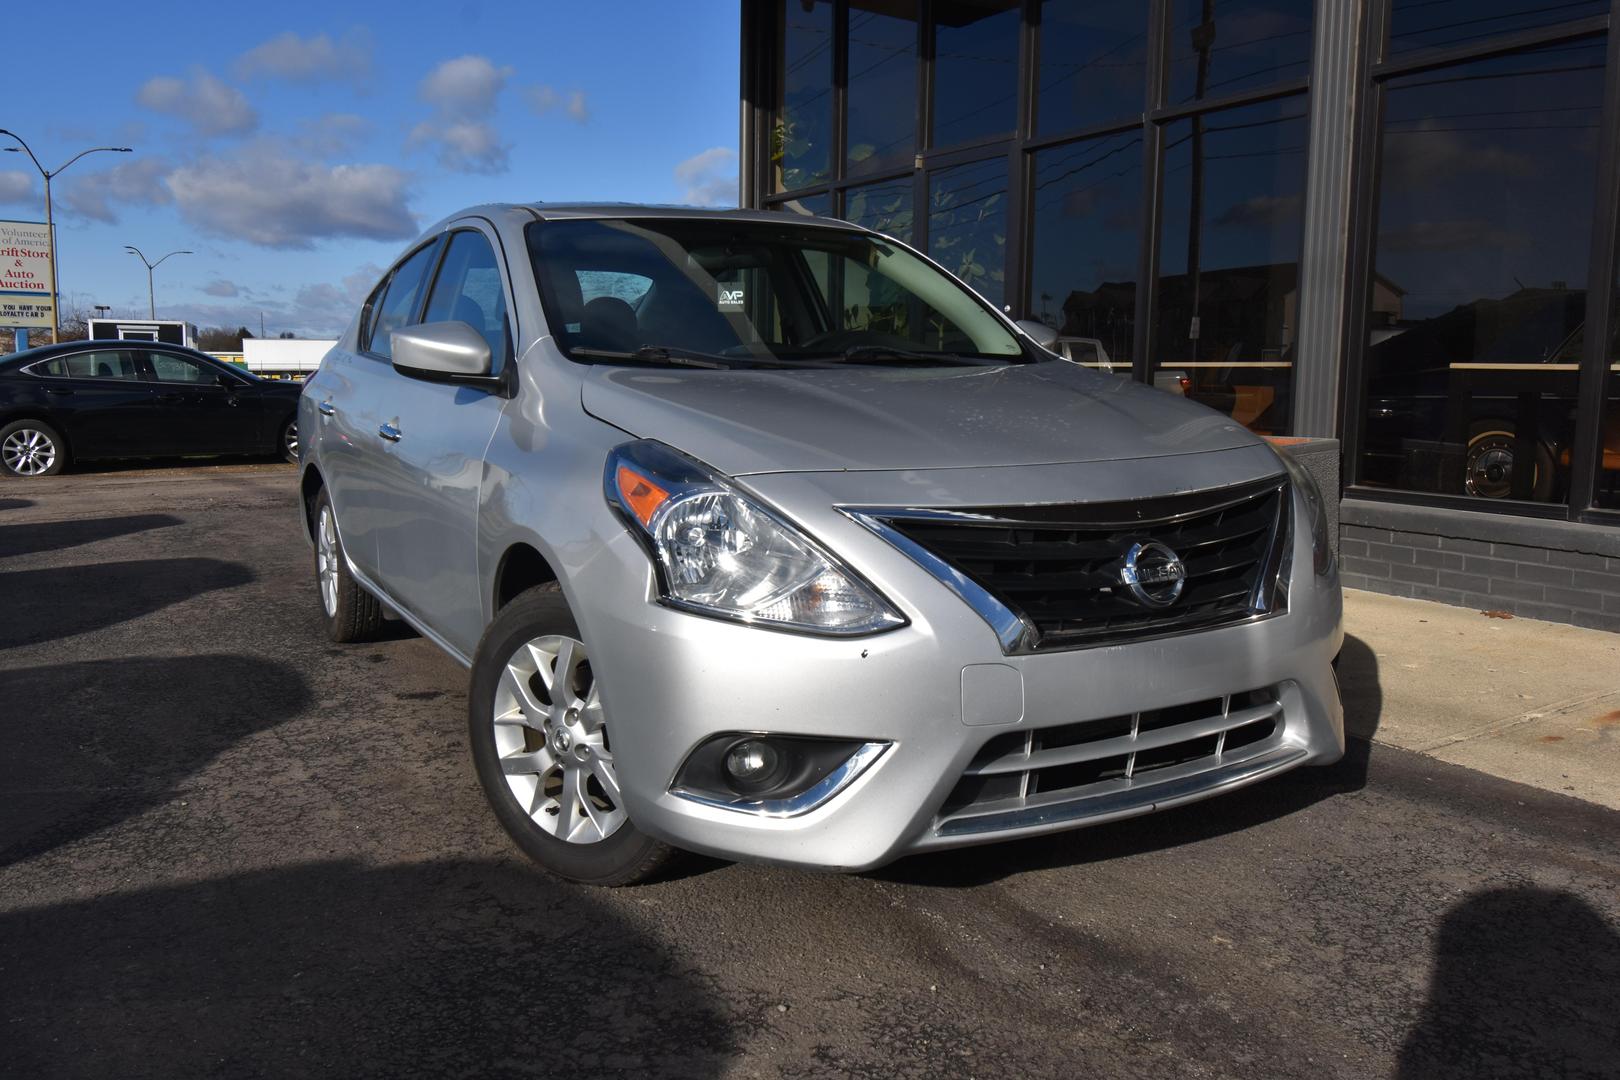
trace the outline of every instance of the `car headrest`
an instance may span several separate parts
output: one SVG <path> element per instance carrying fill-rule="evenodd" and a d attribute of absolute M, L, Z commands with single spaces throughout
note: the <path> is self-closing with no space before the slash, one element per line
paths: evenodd
<path fill-rule="evenodd" d="M 600 296 L 584 305 L 580 331 L 581 343 L 589 347 L 626 351 L 639 347 L 639 330 L 635 311 L 627 302 L 616 297 Z"/>

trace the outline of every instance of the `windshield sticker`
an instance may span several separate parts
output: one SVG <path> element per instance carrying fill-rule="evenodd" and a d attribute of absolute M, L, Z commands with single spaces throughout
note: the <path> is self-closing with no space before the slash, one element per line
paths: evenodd
<path fill-rule="evenodd" d="M 717 307 L 720 312 L 742 313 L 745 309 L 745 291 L 741 284 L 731 285 L 722 283 L 717 286 Z"/>

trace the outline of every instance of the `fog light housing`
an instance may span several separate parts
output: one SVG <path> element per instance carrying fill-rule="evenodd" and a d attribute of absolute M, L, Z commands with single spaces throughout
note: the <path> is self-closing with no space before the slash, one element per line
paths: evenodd
<path fill-rule="evenodd" d="M 817 808 L 845 788 L 881 756 L 890 743 L 739 732 L 714 736 L 697 747 L 681 766 L 670 789 L 673 794 L 699 803 L 764 816 L 794 816 Z"/>

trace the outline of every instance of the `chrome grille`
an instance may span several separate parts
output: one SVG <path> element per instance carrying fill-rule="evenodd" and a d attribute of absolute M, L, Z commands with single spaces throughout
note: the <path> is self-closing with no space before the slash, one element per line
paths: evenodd
<path fill-rule="evenodd" d="M 1099 645 L 1221 626 L 1282 609 L 1280 575 L 1289 537 L 1289 488 L 1281 477 L 1208 491 L 1107 503 L 991 507 L 935 511 L 864 509 L 853 515 L 917 559 L 976 606 L 998 632 L 1009 652 Z M 1179 597 L 1162 608 L 1141 602 L 1124 583 L 1122 571 L 1132 545 L 1152 541 L 1166 546 L 1179 556 L 1187 574 Z M 978 587 L 970 596 L 960 578 Z"/>
<path fill-rule="evenodd" d="M 1278 688 L 1266 688 L 1129 714 L 998 735 L 981 748 L 939 810 L 934 828 L 941 834 L 983 831 L 997 828 L 998 819 L 1028 821 L 1030 810 L 1045 807 L 1074 808 L 1074 804 L 1094 799 L 1111 810 L 1135 803 L 1151 803 L 1158 785 L 1185 780 L 1259 757 L 1279 747 L 1284 722 Z"/>

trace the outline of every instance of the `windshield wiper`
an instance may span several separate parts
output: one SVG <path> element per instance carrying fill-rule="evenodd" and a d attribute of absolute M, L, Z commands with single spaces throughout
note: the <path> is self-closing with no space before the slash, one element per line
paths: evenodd
<path fill-rule="evenodd" d="M 608 350 L 584 347 L 576 347 L 569 350 L 572 355 L 603 359 L 645 362 L 708 369 L 728 369 L 734 366 L 730 359 L 705 354 L 671 350 L 663 346 L 645 345 L 631 351 Z"/>
<path fill-rule="evenodd" d="M 925 352 L 877 344 L 858 344 L 847 347 L 841 354 L 843 362 L 855 362 L 865 359 L 893 359 L 916 360 L 974 366 L 981 366 L 995 362 L 990 360 L 972 358 L 949 352 Z"/>

